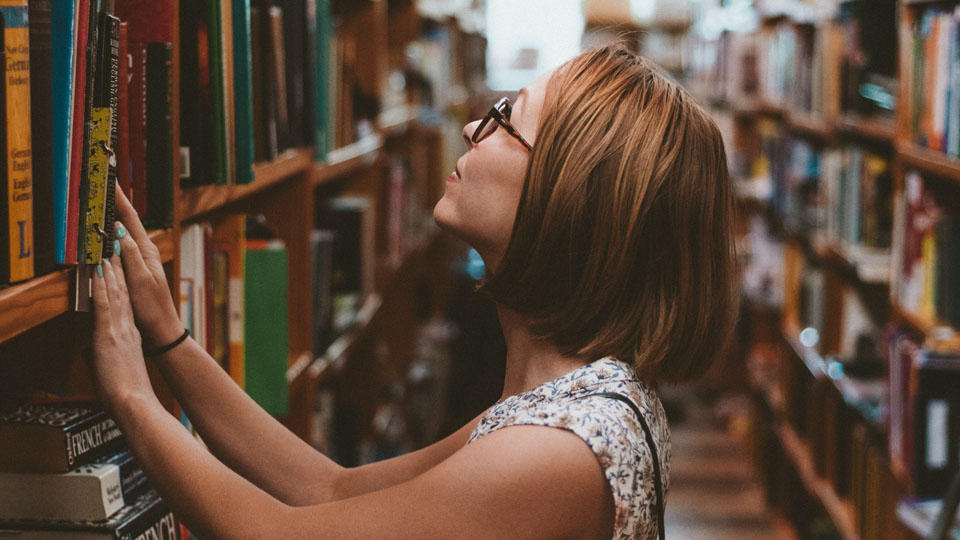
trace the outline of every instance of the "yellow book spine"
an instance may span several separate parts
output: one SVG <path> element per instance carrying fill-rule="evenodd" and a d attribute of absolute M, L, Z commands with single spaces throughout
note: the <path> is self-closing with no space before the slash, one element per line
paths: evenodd
<path fill-rule="evenodd" d="M 4 50 L 6 58 L 5 85 L 6 96 L 7 152 L 8 211 L 10 275 L 11 282 L 32 278 L 34 274 L 32 199 L 32 160 L 30 104 L 29 38 L 28 5 L 26 0 L 0 0 L 0 8 L 4 21 Z"/>
<path fill-rule="evenodd" d="M 106 191 L 110 154 L 108 148 L 110 141 L 110 134 L 112 115 L 109 107 L 93 107 L 91 114 L 91 124 L 89 133 L 90 141 L 90 148 L 88 162 L 88 175 L 89 189 L 86 210 L 86 225 L 84 249 L 84 262 L 88 264 L 98 263 L 102 260 L 104 231 L 106 230 L 105 217 Z"/>

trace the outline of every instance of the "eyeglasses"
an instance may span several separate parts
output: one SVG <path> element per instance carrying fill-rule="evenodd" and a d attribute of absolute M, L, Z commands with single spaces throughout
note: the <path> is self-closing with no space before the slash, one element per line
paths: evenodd
<path fill-rule="evenodd" d="M 496 131 L 498 125 L 503 127 L 507 132 L 521 143 L 528 150 L 532 151 L 532 146 L 523 138 L 515 127 L 509 122 L 512 111 L 512 107 L 509 98 L 503 97 L 491 108 L 475 130 L 471 138 L 473 143 L 478 143 Z"/>

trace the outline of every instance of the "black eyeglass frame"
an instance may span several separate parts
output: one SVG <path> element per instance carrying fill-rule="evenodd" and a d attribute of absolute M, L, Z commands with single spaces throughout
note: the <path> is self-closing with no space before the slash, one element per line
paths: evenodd
<path fill-rule="evenodd" d="M 509 134 L 520 142 L 527 150 L 532 151 L 532 145 L 526 141 L 515 127 L 510 123 L 509 119 L 511 115 L 512 109 L 509 98 L 503 97 L 491 108 L 479 124 L 471 137 L 472 143 L 478 143 L 496 131 L 496 125 L 502 126 Z M 496 122 L 491 129 L 485 133 L 484 132 L 491 120 Z"/>

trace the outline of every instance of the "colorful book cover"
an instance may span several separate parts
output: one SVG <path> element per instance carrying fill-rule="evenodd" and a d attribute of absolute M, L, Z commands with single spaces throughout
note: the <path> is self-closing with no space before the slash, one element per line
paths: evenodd
<path fill-rule="evenodd" d="M 51 70 L 52 100 L 51 122 L 52 126 L 52 169 L 54 225 L 55 263 L 66 264 L 67 204 L 70 184 L 69 170 L 74 80 L 77 15 L 78 3 L 73 0 L 51 0 L 51 29 L 52 49 L 59 52 L 52 56 Z"/>
<path fill-rule="evenodd" d="M 34 276 L 32 160 L 31 149 L 29 37 L 28 5 L 26 0 L 0 0 L 0 13 L 3 17 L 6 70 L 4 76 L 6 115 L 6 175 L 9 272 L 9 281 L 14 282 L 28 279 Z"/>

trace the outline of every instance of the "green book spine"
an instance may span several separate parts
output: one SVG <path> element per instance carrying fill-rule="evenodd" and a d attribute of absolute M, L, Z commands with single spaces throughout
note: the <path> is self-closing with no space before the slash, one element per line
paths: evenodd
<path fill-rule="evenodd" d="M 254 159 L 253 118 L 253 90 L 251 56 L 250 15 L 250 0 L 233 0 L 233 5 L 234 81 L 236 164 L 236 183 L 241 184 L 252 182 L 254 178 L 252 167 Z"/>
<path fill-rule="evenodd" d="M 208 54 L 210 69 L 211 100 L 213 112 L 213 156 L 215 161 L 214 176 L 214 183 L 220 185 L 229 183 L 227 168 L 226 123 L 224 96 L 224 74 L 222 36 L 223 26 L 221 20 L 222 15 L 219 0 L 208 0 L 207 4 L 209 21 L 208 26 Z"/>
<path fill-rule="evenodd" d="M 330 150 L 332 140 L 329 113 L 329 72 L 330 68 L 329 49 L 330 38 L 334 30 L 332 19 L 330 0 L 316 0 L 316 31 L 314 35 L 313 73 L 311 79 L 313 83 L 313 100 L 315 156 L 316 161 L 325 161 L 327 154 Z"/>
<path fill-rule="evenodd" d="M 288 347 L 288 323 L 287 285 L 288 273 L 287 250 L 274 241 L 264 245 L 262 241 L 252 241 L 247 244 L 245 259 L 244 302 L 246 307 L 244 325 L 245 347 L 245 388 L 248 394 L 269 413 L 275 416 L 284 416 L 288 410 L 288 392 L 286 378 Z"/>

